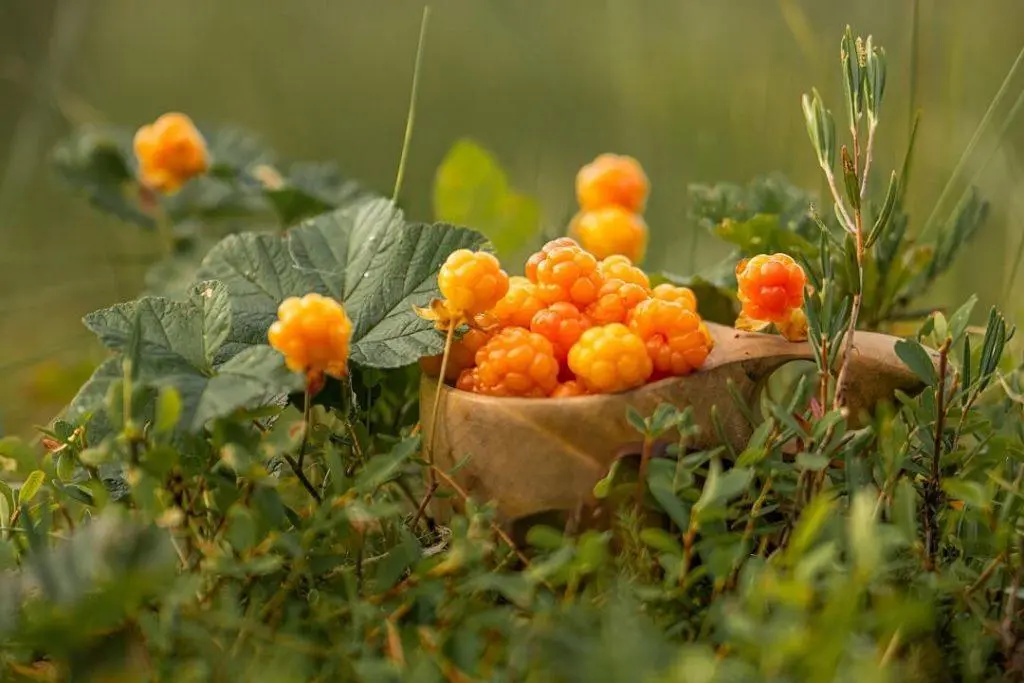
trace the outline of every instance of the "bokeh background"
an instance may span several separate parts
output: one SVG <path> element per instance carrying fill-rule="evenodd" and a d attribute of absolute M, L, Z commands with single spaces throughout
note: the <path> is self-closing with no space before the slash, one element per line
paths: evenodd
<path fill-rule="evenodd" d="M 930 212 L 1024 43 L 1024 1 L 1014 0 L 440 0 L 432 1 L 416 124 L 402 200 L 412 217 L 430 219 L 431 186 L 435 167 L 455 140 L 469 135 L 497 155 L 517 188 L 540 198 L 546 230 L 556 231 L 572 210 L 575 169 L 604 150 L 639 157 L 652 179 L 650 267 L 684 272 L 723 253 L 706 234 L 695 242 L 686 217 L 689 182 L 742 181 L 776 170 L 819 193 L 821 186 L 800 114 L 799 95 L 816 85 L 839 116 L 838 42 L 846 22 L 886 47 L 890 60 L 889 84 L 875 164 L 884 173 L 902 161 L 913 107 L 924 111 L 909 198 L 912 218 L 920 222 Z M 0 426 L 22 432 L 53 414 L 101 354 L 79 322 L 84 313 L 134 296 L 158 247 L 155 237 L 96 212 L 57 179 L 47 159 L 56 140 L 80 122 L 108 122 L 137 126 L 168 110 L 182 110 L 204 123 L 237 123 L 256 131 L 285 158 L 337 161 L 344 171 L 384 193 L 391 191 L 402 141 L 422 3 L 403 0 L 145 0 L 0 0 Z M 1000 304 L 1016 317 L 1024 275 L 1011 281 L 1024 228 L 1024 119 L 1006 122 L 1024 86 L 1022 67 L 965 164 L 950 197 L 973 178 L 994 206 L 989 223 L 926 305 L 953 305 L 976 291 L 985 305 Z"/>

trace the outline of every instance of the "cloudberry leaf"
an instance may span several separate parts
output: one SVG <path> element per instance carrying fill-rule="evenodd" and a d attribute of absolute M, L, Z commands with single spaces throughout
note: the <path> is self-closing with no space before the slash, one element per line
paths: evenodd
<path fill-rule="evenodd" d="M 388 200 L 376 199 L 320 216 L 290 231 L 289 247 L 297 272 L 320 291 L 342 301 L 353 324 L 351 358 L 354 363 L 374 367 L 398 367 L 412 363 L 422 356 L 441 352 L 444 342 L 431 323 L 414 314 L 413 307 L 426 305 L 439 294 L 436 283 L 438 270 L 450 253 L 461 248 L 478 249 L 485 245 L 485 238 L 475 231 L 446 224 L 407 224 L 400 209 Z M 274 317 L 274 310 L 262 320 L 264 334 Z"/>
<path fill-rule="evenodd" d="M 494 155 L 471 140 L 459 140 L 450 150 L 438 168 L 434 179 L 433 200 L 435 220 L 471 226 L 478 230 L 491 240 L 500 256 L 506 257 L 525 247 L 538 232 L 540 213 L 536 200 L 511 188 L 507 176 Z"/>
<path fill-rule="evenodd" d="M 219 367 L 216 375 L 211 378 L 200 388 L 198 384 L 193 388 L 200 390 L 195 395 L 195 407 L 192 419 L 192 428 L 197 431 L 210 419 L 226 416 L 243 407 L 276 403 L 283 394 L 300 390 L 303 385 L 301 376 L 286 369 L 280 354 L 268 346 L 256 346 L 245 350 Z"/>
<path fill-rule="evenodd" d="M 757 214 L 747 220 L 739 221 L 727 218 L 714 228 L 713 232 L 722 239 L 739 247 L 743 256 L 751 256 L 756 254 L 782 252 L 790 254 L 802 254 L 808 257 L 815 257 L 817 253 L 817 246 L 795 232 L 788 229 L 782 224 L 779 216 L 774 214 Z"/>
<path fill-rule="evenodd" d="M 292 225 L 302 220 L 342 206 L 346 206 L 369 198 L 367 191 L 356 181 L 343 178 L 333 164 L 301 162 L 291 165 L 282 176 L 279 184 L 271 184 L 264 187 L 264 195 L 277 213 L 282 225 Z"/>

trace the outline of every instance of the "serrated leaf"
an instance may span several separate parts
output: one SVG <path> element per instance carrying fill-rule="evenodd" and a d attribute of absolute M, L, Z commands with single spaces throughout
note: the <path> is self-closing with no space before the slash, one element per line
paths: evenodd
<path fill-rule="evenodd" d="M 209 420 L 226 416 L 241 408 L 281 401 L 284 395 L 301 390 L 304 384 L 301 376 L 287 369 L 281 354 L 268 346 L 256 346 L 245 350 L 219 367 L 216 374 L 204 382 L 201 376 L 187 379 L 179 378 L 179 392 L 183 385 L 189 392 L 183 395 L 183 404 L 194 406 L 191 423 L 192 430 L 199 430 Z"/>
<path fill-rule="evenodd" d="M 895 345 L 895 351 L 897 355 L 917 377 L 930 386 L 935 386 L 938 380 L 936 371 L 930 356 L 921 344 L 908 340 L 899 340 Z"/>
<path fill-rule="evenodd" d="M 449 151 L 437 170 L 434 181 L 433 200 L 435 220 L 453 224 L 470 226 L 479 231 L 493 243 L 499 255 L 508 256 L 523 248 L 539 231 L 540 210 L 537 202 L 532 198 L 517 192 L 510 187 L 506 174 L 492 153 L 470 140 L 459 140 Z"/>
<path fill-rule="evenodd" d="M 431 323 L 417 316 L 412 307 L 426 305 L 439 294 L 436 282 L 437 273 L 448 255 L 460 248 L 478 249 L 485 245 L 484 237 L 474 231 L 445 224 L 406 224 L 401 211 L 388 200 L 378 199 L 317 217 L 290 232 L 289 249 L 300 272 L 323 283 L 329 294 L 343 302 L 352 321 L 351 356 L 353 362 L 372 367 L 398 367 L 414 362 L 423 356 L 439 352 L 443 347 L 443 340 Z M 272 317 L 265 317 L 267 327 Z"/>
<path fill-rule="evenodd" d="M 207 363 L 212 367 L 216 353 L 228 336 L 231 328 L 231 313 L 227 288 L 222 283 L 215 281 L 209 281 L 196 284 L 190 294 L 191 301 L 197 304 L 202 312 L 202 322 L 204 353 Z"/>

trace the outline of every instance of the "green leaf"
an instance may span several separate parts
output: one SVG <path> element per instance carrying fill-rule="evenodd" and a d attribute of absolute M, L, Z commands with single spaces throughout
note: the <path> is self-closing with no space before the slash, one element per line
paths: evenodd
<path fill-rule="evenodd" d="M 640 531 L 640 540 L 650 547 L 661 552 L 680 556 L 683 554 L 683 550 L 678 540 L 672 535 L 662 528 L 646 528 Z"/>
<path fill-rule="evenodd" d="M 178 389 L 183 393 L 183 403 L 192 408 L 191 430 L 199 430 L 209 420 L 226 416 L 242 408 L 283 402 L 284 395 L 301 390 L 304 384 L 302 376 L 287 369 L 282 355 L 268 346 L 255 346 L 244 351 L 219 367 L 216 374 L 208 379 L 199 375 L 168 379 L 178 383 Z"/>
<path fill-rule="evenodd" d="M 202 313 L 203 338 L 206 362 L 209 366 L 213 365 L 216 352 L 227 338 L 231 328 L 231 313 L 227 288 L 222 283 L 215 281 L 209 281 L 196 284 L 190 294 L 190 299 L 201 307 Z"/>
<path fill-rule="evenodd" d="M 6 527 L 14 508 L 15 500 L 14 493 L 10 486 L 7 482 L 0 480 L 0 509 L 0 527 Z"/>
<path fill-rule="evenodd" d="M 164 434 L 172 432 L 179 422 L 182 409 L 182 402 L 180 393 L 173 387 L 168 386 L 161 389 L 158 394 L 154 417 L 154 428 L 157 434 Z"/>
<path fill-rule="evenodd" d="M 35 470 L 27 477 L 18 492 L 18 505 L 21 506 L 27 505 L 33 501 L 39 492 L 45 480 L 45 473 L 40 470 Z"/>
<path fill-rule="evenodd" d="M 852 502 L 848 524 L 849 540 L 855 566 L 862 577 L 870 577 L 877 568 L 882 558 L 882 544 L 878 536 L 875 515 L 875 501 L 876 495 L 872 490 L 864 489 L 857 492 Z"/>
<path fill-rule="evenodd" d="M 930 355 L 921 344 L 908 340 L 899 340 L 895 345 L 895 351 L 897 355 L 907 366 L 910 370 L 929 386 L 937 385 L 937 374 Z"/>
<path fill-rule="evenodd" d="M 278 183 L 264 183 L 264 195 L 277 213 L 282 224 L 290 227 L 304 219 L 369 198 L 369 194 L 358 182 L 343 178 L 335 166 L 328 163 L 299 162 L 289 166 Z"/>
<path fill-rule="evenodd" d="M 732 326 L 737 316 L 737 302 L 733 294 L 725 287 L 701 275 L 687 277 L 665 272 L 655 273 L 651 280 L 653 285 L 665 282 L 690 288 L 697 297 L 699 313 L 704 320 Z M 733 268 L 736 260 L 732 260 Z"/>
<path fill-rule="evenodd" d="M 540 213 L 538 204 L 534 199 L 511 189 L 505 172 L 491 153 L 471 140 L 459 140 L 449 151 L 437 170 L 434 181 L 433 200 L 435 220 L 460 225 L 472 226 L 491 241 L 500 256 L 508 256 L 523 248 L 537 235 L 540 225 Z"/>
<path fill-rule="evenodd" d="M 947 478 L 942 481 L 942 488 L 950 498 L 961 501 L 980 510 L 987 509 L 991 503 L 991 495 L 988 489 L 981 483 L 962 479 Z"/>
<path fill-rule="evenodd" d="M 756 254 L 782 252 L 793 254 L 802 254 L 810 258 L 817 256 L 818 250 L 817 246 L 795 232 L 787 229 L 782 225 L 778 215 L 758 214 L 747 220 L 741 221 L 726 219 L 713 230 L 718 237 L 739 247 L 743 256 L 751 256 Z"/>
<path fill-rule="evenodd" d="M 474 231 L 445 224 L 406 224 L 400 210 L 387 200 L 379 199 L 317 217 L 290 232 L 289 249 L 299 272 L 306 277 L 323 284 L 329 294 L 343 302 L 352 321 L 351 356 L 353 362 L 373 367 L 397 367 L 413 363 L 422 356 L 441 352 L 443 340 L 432 324 L 416 315 L 413 306 L 424 306 L 439 295 L 436 278 L 441 265 L 451 253 L 461 248 L 478 249 L 485 245 L 484 237 Z M 262 316 L 263 335 L 273 318 L 273 309 Z M 225 280 L 230 287 L 234 280 Z"/>
<path fill-rule="evenodd" d="M 677 495 L 668 471 L 662 470 L 653 470 L 648 473 L 647 486 L 660 507 L 679 528 L 684 529 L 688 528 L 690 523 L 690 516 L 689 512 Z"/>

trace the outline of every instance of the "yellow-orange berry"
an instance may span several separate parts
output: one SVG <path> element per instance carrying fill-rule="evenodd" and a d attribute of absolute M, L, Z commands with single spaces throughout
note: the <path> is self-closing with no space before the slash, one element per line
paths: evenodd
<path fill-rule="evenodd" d="M 206 142 L 189 117 L 183 114 L 172 112 L 160 116 L 154 123 L 140 127 L 134 136 L 133 147 L 139 167 L 139 174 L 142 184 L 158 192 L 169 193 L 177 192 L 189 179 L 207 172 L 210 162 Z"/>
<path fill-rule="evenodd" d="M 780 323 L 786 322 L 790 317 L 793 309 L 802 307 L 806 277 L 802 268 L 793 258 L 785 254 L 778 253 L 770 255 L 760 255 L 740 261 L 735 270 L 738 284 L 738 297 L 742 305 L 742 314 L 753 320 Z"/>
<path fill-rule="evenodd" d="M 500 331 L 477 352 L 474 385 L 475 392 L 494 396 L 547 397 L 558 383 L 559 365 L 550 342 L 542 336 L 518 327 L 509 327 Z"/>
<path fill-rule="evenodd" d="M 450 309 L 468 315 L 475 315 L 491 309 L 507 292 L 509 287 L 509 278 L 501 268 L 498 259 L 488 252 L 461 249 L 451 253 L 441 268 L 438 275 L 439 288 Z"/>
<path fill-rule="evenodd" d="M 553 398 L 566 398 L 584 396 L 588 395 L 586 388 L 577 380 L 568 380 L 557 385 L 550 395 Z"/>
<path fill-rule="evenodd" d="M 278 311 L 278 320 L 272 324 L 268 332 L 268 339 L 271 346 L 283 354 L 289 369 L 309 375 L 319 375 L 323 373 L 338 378 L 346 376 L 352 325 L 341 304 L 330 298 L 314 293 L 310 293 L 301 298 L 293 297 L 281 302 Z"/>
<path fill-rule="evenodd" d="M 570 351 L 567 363 L 578 379 L 591 393 L 614 393 L 641 386 L 653 373 L 653 365 L 643 341 L 623 324 L 615 323 L 587 329 Z"/>
<path fill-rule="evenodd" d="M 649 298 L 649 290 L 636 284 L 616 279 L 612 279 L 605 282 L 600 291 L 597 299 L 585 309 L 585 314 L 596 324 L 625 323 L 629 312 L 639 303 Z"/>
<path fill-rule="evenodd" d="M 567 302 L 557 302 L 538 312 L 534 317 L 530 326 L 531 331 L 542 335 L 552 343 L 554 350 L 555 357 L 561 361 L 565 360 L 571 347 L 577 341 L 584 331 L 590 327 L 590 322 L 579 310 L 575 305 Z"/>
<path fill-rule="evenodd" d="M 579 170 L 576 179 L 576 191 L 578 203 L 583 210 L 599 209 L 608 206 L 619 206 L 638 214 L 644 210 L 649 190 L 649 181 L 640 164 L 632 157 L 613 154 L 602 154 Z"/>
<path fill-rule="evenodd" d="M 647 275 L 640 268 L 636 267 L 628 257 L 620 254 L 616 254 L 607 257 L 599 262 L 599 271 L 606 280 L 617 279 L 644 287 L 646 289 L 650 289 L 650 281 Z"/>
<path fill-rule="evenodd" d="M 456 388 L 463 391 L 474 392 L 476 383 L 476 367 L 465 369 L 460 373 L 456 382 Z"/>
<path fill-rule="evenodd" d="M 538 297 L 549 304 L 565 300 L 582 308 L 595 300 L 603 283 L 603 279 L 598 271 L 598 260 L 591 254 L 574 245 L 560 245 L 543 252 L 543 257 L 536 260 L 533 267 L 527 270 L 527 275 L 536 284 Z"/>
<path fill-rule="evenodd" d="M 646 223 L 640 215 L 618 206 L 609 206 L 578 213 L 573 219 L 570 225 L 570 233 L 578 240 L 582 247 L 601 259 L 617 254 L 626 256 L 634 262 L 641 262 L 647 247 L 648 231 Z"/>
<path fill-rule="evenodd" d="M 686 287 L 678 286 L 667 283 L 663 283 L 655 287 L 652 291 L 653 298 L 677 303 L 694 312 L 698 311 L 697 299 L 695 293 L 690 289 Z"/>
<path fill-rule="evenodd" d="M 560 237 L 548 242 L 537 252 L 533 254 L 527 259 L 524 270 L 525 275 L 528 280 L 535 283 L 537 282 L 536 275 L 537 266 L 546 259 L 548 254 L 555 249 L 570 247 L 581 249 L 578 243 L 570 237 Z"/>
<path fill-rule="evenodd" d="M 539 298 L 536 286 L 525 277 L 515 276 L 509 279 L 509 290 L 502 299 L 498 301 L 490 312 L 501 327 L 517 326 L 522 327 L 529 327 L 534 315 L 545 307 L 545 302 Z"/>
<path fill-rule="evenodd" d="M 472 368 L 475 364 L 475 353 L 489 340 L 491 335 L 478 329 L 470 329 L 454 341 L 449 352 L 448 364 L 445 370 L 445 380 L 449 382 L 455 382 L 465 369 Z M 439 376 L 443 362 L 443 354 L 434 356 L 425 357 L 420 360 L 420 366 L 425 373 L 433 377 Z"/>
<path fill-rule="evenodd" d="M 682 376 L 690 374 L 704 363 L 712 348 L 710 337 L 699 316 L 678 303 L 656 299 L 651 299 L 638 304 L 629 317 L 629 328 L 643 340 L 654 367 L 653 377 Z"/>

